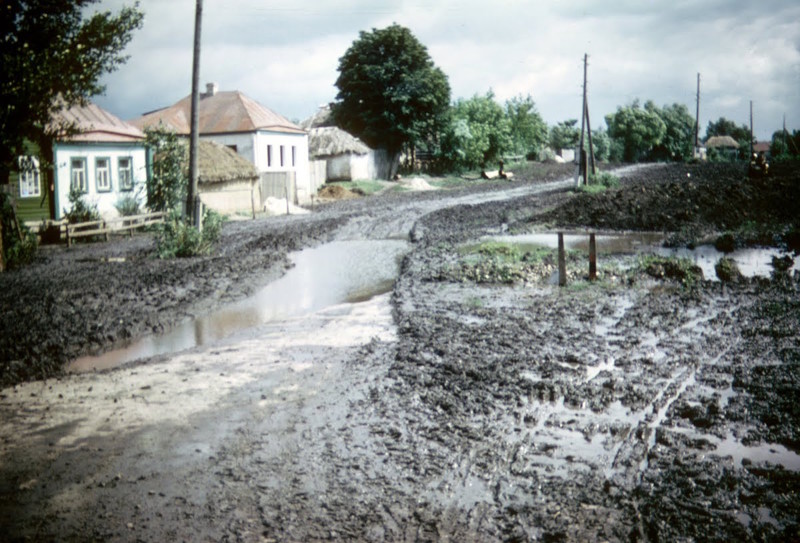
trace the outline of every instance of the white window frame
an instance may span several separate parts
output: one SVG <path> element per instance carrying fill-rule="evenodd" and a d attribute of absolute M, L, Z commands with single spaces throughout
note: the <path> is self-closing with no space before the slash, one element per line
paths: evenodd
<path fill-rule="evenodd" d="M 118 158 L 118 175 L 119 191 L 128 191 L 133 190 L 134 183 L 133 178 L 133 158 L 129 156 Z M 127 166 L 123 168 L 123 161 L 127 161 Z"/>
<path fill-rule="evenodd" d="M 19 194 L 20 198 L 28 198 L 41 196 L 41 183 L 40 166 L 38 157 L 34 156 L 18 156 L 19 172 Z"/>
<path fill-rule="evenodd" d="M 70 160 L 70 189 L 75 189 L 84 194 L 88 193 L 87 170 L 87 159 L 84 157 L 72 157 Z M 80 164 L 80 166 L 76 168 L 76 164 Z"/>
<path fill-rule="evenodd" d="M 112 189 L 111 184 L 111 161 L 109 157 L 95 157 L 95 174 L 96 188 L 97 192 L 111 192 Z"/>

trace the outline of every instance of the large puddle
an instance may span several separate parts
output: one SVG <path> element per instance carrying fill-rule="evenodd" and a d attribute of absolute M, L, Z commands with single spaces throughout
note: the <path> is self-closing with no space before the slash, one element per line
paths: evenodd
<path fill-rule="evenodd" d="M 348 241 L 334 242 L 295 253 L 290 258 L 294 265 L 283 277 L 269 284 L 252 296 L 211 313 L 187 321 L 160 335 L 146 336 L 123 348 L 95 356 L 88 356 L 77 359 L 69 365 L 68 371 L 77 372 L 111 368 L 131 361 L 180 351 L 215 342 L 241 330 L 267 323 L 311 313 L 327 307 L 344 303 L 357 303 L 391 290 L 399 271 L 400 261 L 409 249 L 409 242 L 398 240 Z"/>
<path fill-rule="evenodd" d="M 602 266 L 602 256 L 611 257 L 629 255 L 650 254 L 668 257 L 673 256 L 689 259 L 702 269 L 705 279 L 718 280 L 714 267 L 718 260 L 724 256 L 734 260 L 743 276 L 748 277 L 760 276 L 769 277 L 773 271 L 772 256 L 780 257 L 783 253 L 779 249 L 758 247 L 741 249 L 728 254 L 718 251 L 713 245 L 702 245 L 693 249 L 683 248 L 670 248 L 662 246 L 665 236 L 661 233 L 621 233 L 619 234 L 596 234 L 596 247 L 598 255 L 598 266 Z M 521 235 L 491 236 L 493 240 L 516 244 L 522 251 L 542 247 L 558 249 L 558 233 L 534 233 Z M 566 250 L 589 251 L 589 233 L 563 235 Z M 800 270 L 800 259 L 797 259 L 790 271 Z"/>

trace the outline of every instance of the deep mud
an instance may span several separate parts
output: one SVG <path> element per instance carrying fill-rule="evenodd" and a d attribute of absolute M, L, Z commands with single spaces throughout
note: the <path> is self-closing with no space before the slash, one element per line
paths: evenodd
<path fill-rule="evenodd" d="M 777 168 L 773 185 L 749 183 L 737 166 L 672 165 L 632 170 L 620 191 L 591 198 L 562 192 L 512 193 L 513 199 L 479 203 L 510 187 L 505 183 L 455 194 L 439 192 L 340 202 L 308 216 L 227 225 L 220 256 L 175 263 L 152 261 L 148 238 L 47 252 L 31 271 L 0 276 L 4 308 L 47 301 L 46 311 L 16 309 L 3 319 L 4 330 L 40 330 L 33 337 L 44 341 L 58 323 L 49 347 L 2 345 L 10 382 L 42 372 L 48 376 L 68 357 L 119 342 L 125 328 L 133 335 L 237 297 L 281 272 L 287 249 L 332 239 L 409 235 L 414 242 L 392 295 L 242 332 L 217 344 L 104 373 L 67 376 L 8 387 L 0 391 L 0 522 L 5 540 L 452 541 L 791 541 L 800 539 L 800 411 L 796 400 L 800 376 L 800 300 L 797 277 L 685 284 L 640 273 L 609 275 L 596 284 L 578 279 L 564 289 L 541 282 L 506 284 L 457 280 L 443 271 L 459 261 L 461 248 L 487 234 L 557 225 L 676 231 L 693 238 L 759 221 L 778 234 L 775 243 L 787 243 L 800 215 L 798 170 Z M 132 312 L 128 327 L 116 322 Z"/>

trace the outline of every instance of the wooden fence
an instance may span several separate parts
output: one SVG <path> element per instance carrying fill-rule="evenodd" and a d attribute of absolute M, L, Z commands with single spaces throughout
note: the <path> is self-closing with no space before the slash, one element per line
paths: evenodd
<path fill-rule="evenodd" d="M 134 230 L 159 223 L 163 223 L 166 216 L 166 212 L 153 212 L 144 214 L 129 216 L 123 216 L 113 219 L 90 221 L 79 223 L 68 223 L 64 220 L 52 223 L 59 226 L 62 235 L 66 240 L 68 246 L 71 246 L 76 238 L 102 235 L 107 242 L 111 233 L 127 232 L 132 236 Z"/>

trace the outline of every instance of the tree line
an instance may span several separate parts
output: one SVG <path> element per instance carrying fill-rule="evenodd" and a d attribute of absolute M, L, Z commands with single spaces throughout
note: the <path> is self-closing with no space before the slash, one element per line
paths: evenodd
<path fill-rule="evenodd" d="M 369 145 L 413 157 L 415 152 L 424 151 L 443 172 L 488 167 L 507 155 L 539 158 L 546 150 L 577 149 L 580 133 L 576 119 L 569 119 L 548 127 L 537 110 L 532 97 L 519 95 L 500 105 L 491 89 L 485 93 L 451 101 L 447 77 L 432 61 L 426 49 L 407 28 L 394 24 L 386 28 L 362 32 L 340 60 L 336 85 L 339 90 L 333 109 L 334 119 L 339 126 L 361 138 Z M 592 131 L 595 160 L 616 162 L 665 161 L 687 161 L 693 159 L 695 142 L 695 119 L 685 104 L 657 105 L 650 99 L 643 104 L 636 100 L 605 116 L 606 128 Z M 714 136 L 731 136 L 740 146 L 735 156 L 712 149 L 709 153 L 710 160 L 746 159 L 750 146 L 750 132 L 746 125 L 739 126 L 724 117 L 708 123 L 703 141 Z M 797 131 L 788 137 L 780 131 L 773 136 L 772 153 L 774 157 L 797 157 Z"/>

